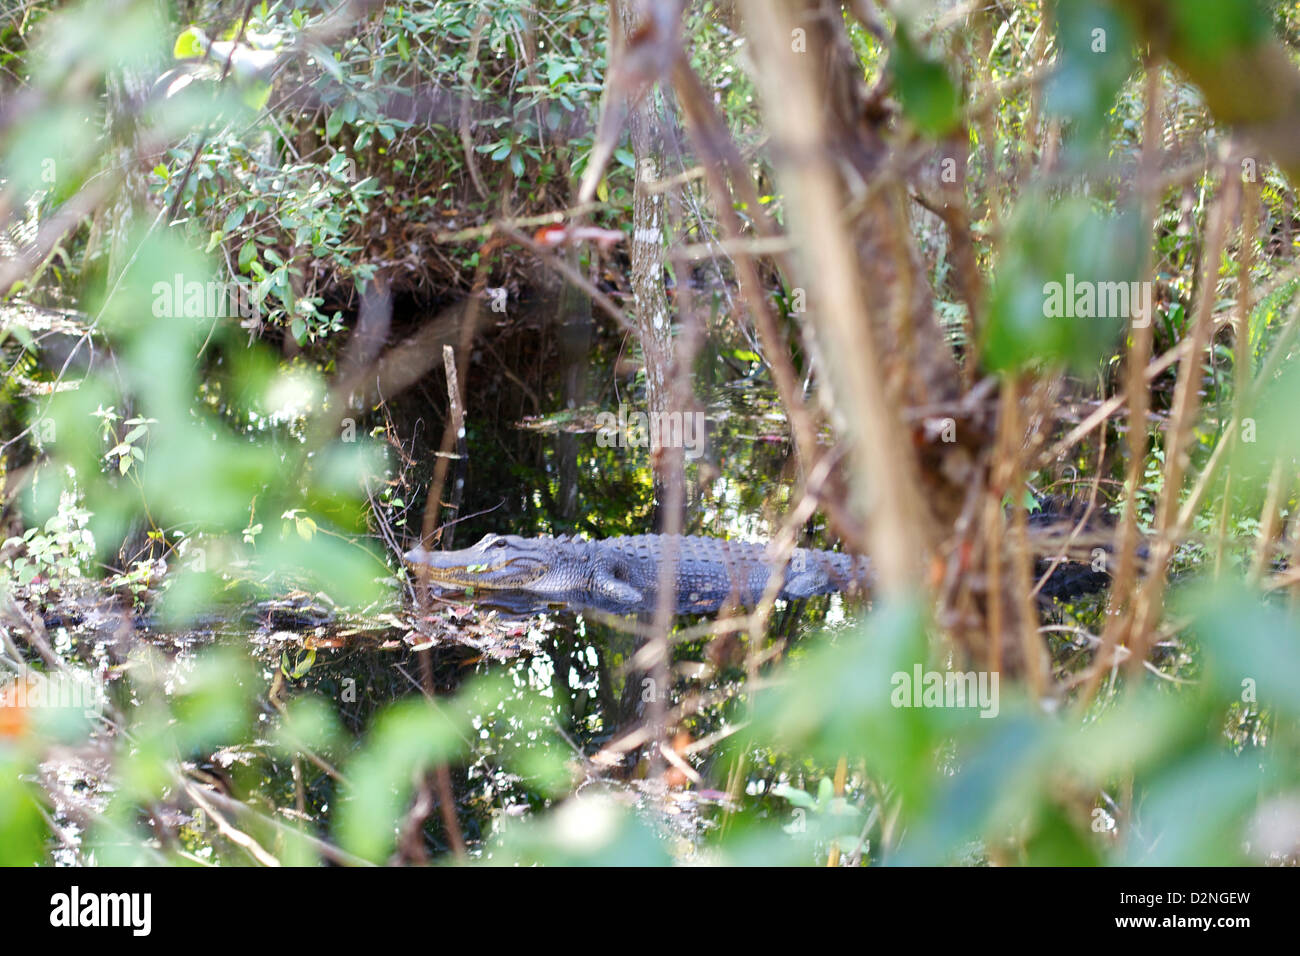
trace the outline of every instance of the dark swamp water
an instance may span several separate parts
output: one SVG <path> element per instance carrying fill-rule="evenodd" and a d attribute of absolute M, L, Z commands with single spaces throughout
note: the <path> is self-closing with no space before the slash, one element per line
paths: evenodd
<path fill-rule="evenodd" d="M 51 639 L 103 664 L 126 637 L 146 644 L 181 675 L 197 654 L 216 645 L 253 663 L 241 680 L 261 709 L 248 732 L 190 762 L 191 774 L 269 817 L 290 819 L 306 833 L 331 838 L 343 765 L 362 744 L 377 715 L 392 703 L 430 693 L 440 701 L 485 678 L 495 689 L 462 732 L 469 753 L 419 782 L 397 850 L 406 861 L 495 857 L 494 836 L 507 821 L 523 819 L 569 794 L 594 787 L 633 807 L 672 858 L 690 858 L 707 831 L 724 825 L 743 793 L 746 814 L 789 813 L 789 805 L 770 791 L 781 780 L 803 785 L 803 776 L 770 760 L 750 760 L 740 771 L 711 756 L 709 742 L 727 737 L 744 722 L 751 634 L 692 634 L 711 618 L 677 617 L 665 706 L 670 712 L 690 699 L 692 714 L 677 725 L 672 766 L 648 759 L 647 748 L 619 744 L 644 723 L 647 696 L 645 673 L 631 663 L 651 624 L 650 615 L 618 619 L 559 607 L 526 614 L 485 605 L 461 594 L 434 594 L 420 601 L 396 550 L 416 543 L 448 411 L 446 380 L 439 366 L 365 425 L 383 427 L 404 458 L 388 488 L 372 500 L 392 574 L 392 600 L 357 612 L 340 613 L 325 594 L 280 590 L 181 632 L 165 632 L 145 618 L 124 632 L 121 617 L 94 613 L 46 621 Z M 659 527 L 649 448 L 599 442 L 595 416 L 643 409 L 642 383 L 625 337 L 586 321 L 565 324 L 535 310 L 532 317 L 503 319 L 480 333 L 466 369 L 465 461 L 450 468 L 446 487 L 463 478 L 459 508 L 443 507 L 439 523 L 461 548 L 489 532 L 603 537 L 651 532 Z M 710 330 L 695 361 L 694 386 L 705 429 L 685 468 L 685 533 L 766 541 L 788 510 L 795 479 L 786 420 L 748 344 Z M 816 629 L 846 627 L 851 616 L 840 595 L 777 605 L 761 642 L 772 658 Z M 48 770 L 65 778 L 58 821 L 74 837 L 105 802 L 89 767 Z M 305 701 L 331 731 L 303 754 L 276 747 L 285 714 Z M 199 812 L 172 810 L 183 854 L 205 861 L 225 838 Z M 800 544 L 833 547 L 823 528 L 810 522 Z M 96 855 L 113 862 L 111 847 Z"/>

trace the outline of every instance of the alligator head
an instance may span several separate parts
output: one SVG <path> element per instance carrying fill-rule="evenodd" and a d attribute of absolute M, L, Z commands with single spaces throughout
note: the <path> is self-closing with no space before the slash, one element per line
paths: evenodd
<path fill-rule="evenodd" d="M 526 538 L 514 535 L 488 534 L 470 548 L 453 551 L 430 551 L 417 547 L 403 555 L 407 563 L 425 566 L 429 582 L 448 587 L 472 587 L 496 589 L 526 589 L 552 569 L 556 561 L 554 540 L 546 538 Z"/>

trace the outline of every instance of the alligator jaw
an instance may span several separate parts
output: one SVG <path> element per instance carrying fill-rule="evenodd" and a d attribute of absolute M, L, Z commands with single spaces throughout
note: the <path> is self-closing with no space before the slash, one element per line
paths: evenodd
<path fill-rule="evenodd" d="M 525 589 L 545 573 L 547 567 L 519 538 L 489 534 L 469 548 L 455 551 L 430 551 L 417 547 L 406 553 L 403 560 L 409 564 L 423 567 L 429 582 L 445 587 L 498 589 Z"/>

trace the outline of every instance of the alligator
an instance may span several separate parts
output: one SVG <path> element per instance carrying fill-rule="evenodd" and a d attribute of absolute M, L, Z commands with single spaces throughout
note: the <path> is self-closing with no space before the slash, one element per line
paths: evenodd
<path fill-rule="evenodd" d="M 762 599 L 773 571 L 767 545 L 709 537 L 674 535 L 641 535 L 588 540 L 568 536 L 527 538 L 513 535 L 488 534 L 472 547 L 455 551 L 430 551 L 417 547 L 404 555 L 405 562 L 424 567 L 429 581 L 439 587 L 484 589 L 496 592 L 525 592 L 549 602 L 629 614 L 654 610 L 662 566 L 670 548 L 676 552 L 675 613 L 706 613 L 718 610 L 728 600 L 751 608 Z M 790 601 L 850 589 L 870 589 L 871 575 L 868 560 L 832 551 L 795 548 L 785 569 L 778 597 Z"/>
<path fill-rule="evenodd" d="M 483 589 L 505 610 L 526 614 L 555 604 L 620 613 L 653 611 L 662 567 L 669 543 L 674 541 L 677 558 L 675 608 L 677 613 L 712 613 L 729 601 L 751 608 L 762 599 L 773 569 L 767 545 L 700 536 L 642 535 L 589 540 L 569 536 L 528 538 L 490 533 L 472 547 L 456 551 L 427 551 L 419 546 L 403 556 L 410 565 L 423 566 L 428 582 L 443 588 Z M 1035 540 L 1035 576 L 1051 572 L 1037 598 L 1045 607 L 1053 600 L 1067 601 L 1103 590 L 1110 582 L 1105 560 L 1098 561 L 1096 546 L 1109 554 L 1115 519 L 1100 509 L 1088 509 L 1083 502 L 1057 496 L 1044 496 L 1028 521 L 1029 533 Z M 785 569 L 777 597 L 791 601 L 841 591 L 869 591 L 874 580 L 868 559 L 832 551 L 795 548 Z M 1060 551 L 1080 521 L 1088 533 L 1077 538 L 1073 547 L 1093 548 L 1085 560 L 1053 560 L 1042 552 Z M 1146 543 L 1139 545 L 1139 557 L 1146 558 Z"/>

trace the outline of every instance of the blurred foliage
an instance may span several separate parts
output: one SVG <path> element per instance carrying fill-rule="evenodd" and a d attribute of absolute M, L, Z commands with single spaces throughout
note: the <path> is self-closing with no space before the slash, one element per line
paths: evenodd
<path fill-rule="evenodd" d="M 1069 198 L 1054 202 L 1040 194 L 1023 195 L 1007 224 L 1007 249 L 999 260 L 991 293 L 984 351 L 990 368 L 1007 370 L 1034 363 L 1065 364 L 1082 373 L 1095 368 L 1104 355 L 1112 351 L 1132 312 L 1131 288 L 1137 285 L 1140 241 L 1137 217 L 1132 211 L 1105 213 L 1095 211 L 1086 200 Z M 1107 297 L 1098 292 L 1090 308 L 1078 309 L 1081 298 L 1073 292 L 1077 288 L 1101 289 L 1103 283 L 1120 283 L 1128 308 L 1109 315 Z M 1055 308 L 1050 289 L 1058 288 L 1060 308 Z"/>
<path fill-rule="evenodd" d="M 377 619 L 396 616 L 398 573 L 377 550 L 381 531 L 416 532 L 415 473 L 395 463 L 386 407 L 365 408 L 360 433 L 332 379 L 358 298 L 380 276 L 420 306 L 467 291 L 483 250 L 477 240 L 437 246 L 431 234 L 478 226 L 494 216 L 562 210 L 588 159 L 607 68 L 606 4 L 591 1 L 392 2 L 339 31 L 334 4 L 261 2 L 243 24 L 228 4 L 172 5 L 119 1 L 28 4 L 0 15 L 1 269 L 37 247 L 38 225 L 70 211 L 65 227 L 0 300 L 3 547 L 0 551 L 0 864 L 453 861 L 461 837 L 470 859 L 499 864 L 827 863 L 1209 864 L 1294 861 L 1294 837 L 1265 811 L 1294 799 L 1299 785 L 1300 628 L 1285 588 L 1245 582 L 1269 474 L 1300 454 L 1288 416 L 1300 400 L 1289 330 L 1297 303 L 1295 191 L 1280 170 L 1260 165 L 1261 206 L 1246 354 L 1262 390 L 1238 396 L 1231 343 L 1216 340 L 1208 356 L 1191 464 L 1205 466 L 1238 400 L 1260 438 L 1237 444 L 1172 563 L 1177 575 L 1206 572 L 1223 528 L 1223 575 L 1180 579 L 1168 635 L 1149 662 L 1105 675 L 1096 694 L 1036 700 L 1008 682 L 990 720 L 976 707 L 898 706 L 898 677 L 953 668 L 941 631 L 919 605 L 880 605 L 863 618 L 825 601 L 776 636 L 772 661 L 748 673 L 733 646 L 712 635 L 678 642 L 666 705 L 698 699 L 689 674 L 709 673 L 709 701 L 684 721 L 676 761 L 631 760 L 624 780 L 593 758 L 615 738 L 619 705 L 641 706 L 624 635 L 585 619 L 530 658 L 496 665 L 484 654 L 415 657 L 409 614 L 386 650 L 338 650 L 309 628 L 235 626 L 235 641 L 206 639 L 261 597 L 296 589 Z M 1138 281 L 1145 250 L 1125 177 L 1138 151 L 1143 110 L 1136 32 L 1118 4 L 1067 0 L 983 9 L 972 31 L 937 26 L 944 4 L 887 4 L 884 27 L 848 17 L 846 29 L 864 77 L 897 97 L 907 138 L 966 142 L 976 264 L 990 279 L 977 343 L 964 339 L 968 312 L 946 244 L 924 240 L 939 315 L 991 373 L 1064 368 L 1079 380 L 1113 383 L 1127 330 L 1121 316 L 1052 316 L 1042 306 L 1050 283 Z M 649 461 L 589 441 L 523 454 L 517 414 L 473 408 L 466 435 L 477 470 L 462 532 L 636 533 L 652 521 Z M 759 535 L 792 506 L 788 440 L 751 330 L 729 328 L 701 359 L 725 396 L 710 407 L 719 459 L 691 465 L 697 532 Z M 1210 295 L 1216 317 L 1235 304 L 1239 249 L 1196 278 L 1213 175 L 1202 169 L 1158 196 L 1153 316 L 1157 348 L 1176 348 L 1198 295 Z M 776 220 L 784 213 L 765 158 L 763 122 L 733 4 L 706 0 L 688 11 L 689 58 L 738 142 Z M 1213 62 L 1269 33 L 1300 36 L 1297 4 L 1182 0 L 1168 5 L 1179 40 Z M 1165 139 L 1191 158 L 1213 155 L 1223 141 L 1195 88 L 1166 68 Z M 1072 638 L 1103 621 L 1104 608 L 1077 606 L 1050 644 L 1058 677 L 1081 677 L 1088 647 Z M 621 142 L 600 188 L 602 225 L 627 226 L 634 157 Z M 1089 440 L 1034 482 L 1122 479 L 1121 466 Z M 1137 497 L 1143 531 L 1165 494 L 1163 436 L 1154 437 Z M 711 242 L 720 232 L 702 186 L 685 184 L 682 235 Z M 118 597 L 93 639 L 62 622 L 95 589 Z M 79 707 L 36 703 L 31 674 L 96 689 Z M 568 406 L 554 376 L 541 395 L 524 385 L 535 416 Z M 611 380 L 623 345 L 612 334 L 590 350 Z M 775 279 L 767 292 L 801 333 L 791 291 Z M 441 779 L 457 788 L 453 826 L 435 811 Z M 490 262 L 493 283 L 520 277 L 518 256 Z M 1153 412 L 1169 413 L 1167 376 L 1153 382 Z M 990 114 L 968 123 L 972 101 L 993 90 Z M 1019 175 L 1052 155 L 1057 165 L 1039 180 Z M 1286 490 L 1277 507 L 1290 520 L 1297 500 Z"/>
<path fill-rule="evenodd" d="M 903 111 L 926 137 L 940 138 L 950 132 L 959 120 L 959 93 L 941 59 L 924 56 L 903 27 L 895 34 L 895 46 L 892 52 L 892 66 Z"/>

